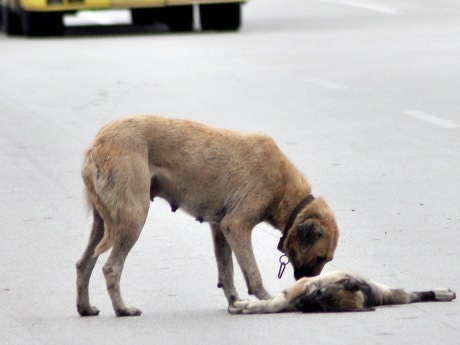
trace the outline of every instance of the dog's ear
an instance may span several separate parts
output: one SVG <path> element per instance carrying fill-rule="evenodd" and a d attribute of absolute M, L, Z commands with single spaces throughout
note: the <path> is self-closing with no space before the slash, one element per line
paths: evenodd
<path fill-rule="evenodd" d="M 324 231 L 318 223 L 310 220 L 300 224 L 297 226 L 299 235 L 299 239 L 302 244 L 307 245 L 311 245 L 317 241 L 320 237 L 324 235 Z"/>

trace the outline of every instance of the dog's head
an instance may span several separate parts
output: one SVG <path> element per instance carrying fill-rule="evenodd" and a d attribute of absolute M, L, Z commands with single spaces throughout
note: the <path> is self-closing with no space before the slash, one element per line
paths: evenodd
<path fill-rule="evenodd" d="M 339 235 L 339 231 L 336 222 L 332 213 L 325 201 L 321 198 L 317 198 L 303 210 L 299 214 L 290 230 L 285 242 L 284 241 L 283 250 L 288 257 L 294 268 L 294 275 L 296 279 L 315 276 L 320 274 L 326 263 L 332 260 L 336 249 Z"/>

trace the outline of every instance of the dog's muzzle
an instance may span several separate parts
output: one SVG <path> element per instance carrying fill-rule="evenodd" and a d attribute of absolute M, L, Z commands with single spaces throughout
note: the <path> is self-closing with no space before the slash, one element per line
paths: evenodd
<path fill-rule="evenodd" d="M 320 274 L 324 266 L 325 265 L 316 265 L 314 266 L 309 266 L 298 268 L 294 268 L 294 276 L 296 280 L 298 280 L 304 277 L 312 277 L 316 276 Z"/>

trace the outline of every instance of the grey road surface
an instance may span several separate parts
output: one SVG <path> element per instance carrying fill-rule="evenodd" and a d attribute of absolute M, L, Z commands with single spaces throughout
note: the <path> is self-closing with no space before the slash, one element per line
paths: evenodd
<path fill-rule="evenodd" d="M 80 169 L 84 149 L 105 122 L 129 114 L 148 113 L 193 119 L 220 127 L 269 133 L 312 183 L 314 195 L 323 195 L 335 211 L 342 233 L 334 260 L 324 270 L 356 269 L 386 284 L 413 289 L 449 287 L 460 292 L 460 4 L 457 0 L 254 0 L 244 7 L 244 25 L 240 33 L 203 33 L 175 34 L 117 25 L 126 17 L 119 13 L 100 13 L 67 19 L 70 26 L 84 21 L 106 23 L 103 27 L 70 27 L 63 37 L 36 39 L 0 36 L 0 344 L 293 344 L 460 344 L 460 302 L 384 307 L 370 313 L 300 314 L 229 316 L 222 291 L 216 288 L 217 276 L 208 226 L 180 212 L 172 214 L 167 204 L 155 199 L 141 237 L 127 260 L 121 288 L 127 303 L 143 310 L 141 318 L 116 319 L 113 313 L 101 270 L 106 254 L 97 263 L 90 286 L 91 300 L 102 312 L 98 318 L 80 318 L 75 309 L 75 263 L 85 247 L 91 221 L 84 207 Z M 293 283 L 292 268 L 278 281 L 278 232 L 261 224 L 253 234 L 256 256 L 267 288 L 274 294 Z M 246 289 L 238 267 L 236 279 L 241 296 L 246 296 Z"/>

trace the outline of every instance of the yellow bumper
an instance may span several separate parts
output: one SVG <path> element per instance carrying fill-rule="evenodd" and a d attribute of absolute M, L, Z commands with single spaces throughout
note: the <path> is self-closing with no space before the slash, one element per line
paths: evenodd
<path fill-rule="evenodd" d="M 67 11 L 99 9 L 124 8 L 160 7 L 169 6 L 193 4 L 212 3 L 237 2 L 246 2 L 246 0 L 20 0 L 21 7 L 28 11 Z"/>

